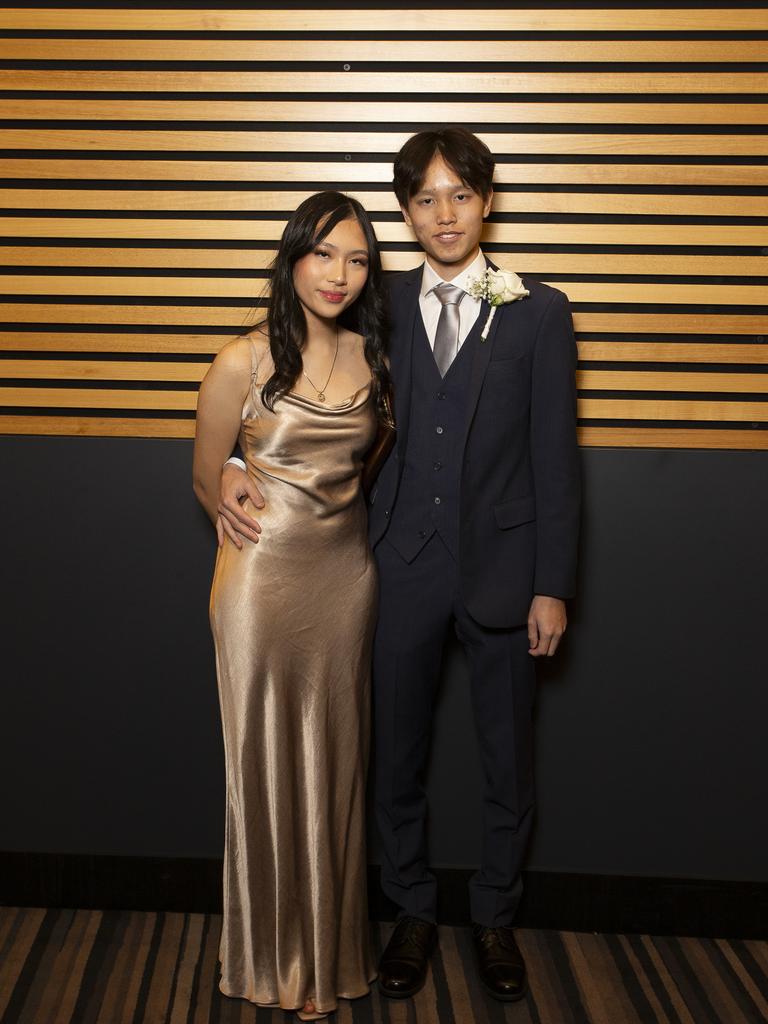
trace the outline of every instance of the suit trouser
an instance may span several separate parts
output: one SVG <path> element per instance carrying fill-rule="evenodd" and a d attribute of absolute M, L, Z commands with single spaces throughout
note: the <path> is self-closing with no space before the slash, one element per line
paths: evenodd
<path fill-rule="evenodd" d="M 376 815 L 383 847 L 382 885 L 386 894 L 400 907 L 400 914 L 435 921 L 437 882 L 427 868 L 425 778 L 433 710 L 444 645 L 451 626 L 463 648 L 469 665 L 472 703 L 484 777 L 481 867 L 469 880 L 472 921 L 490 927 L 511 924 L 522 892 L 520 872 L 532 824 L 534 797 L 532 763 L 532 711 L 535 693 L 535 666 L 528 652 L 527 628 L 487 629 L 472 619 L 460 598 L 457 563 L 437 533 L 410 564 L 405 561 L 385 538 L 376 547 L 380 586 L 379 611 L 373 666 Z"/>

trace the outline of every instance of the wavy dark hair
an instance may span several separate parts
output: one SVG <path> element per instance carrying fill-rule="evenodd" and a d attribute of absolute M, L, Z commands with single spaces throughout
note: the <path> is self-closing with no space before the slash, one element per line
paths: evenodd
<path fill-rule="evenodd" d="M 306 317 L 294 287 L 293 274 L 295 262 L 309 253 L 343 220 L 355 218 L 363 230 L 369 255 L 367 280 L 357 300 L 339 317 L 339 324 L 363 335 L 365 358 L 372 372 L 374 401 L 380 418 L 386 418 L 385 396 L 389 391 L 390 378 L 385 359 L 387 328 L 385 289 L 378 243 L 370 217 L 358 201 L 337 191 L 328 190 L 313 195 L 302 202 L 287 222 L 270 273 L 271 292 L 266 321 L 268 326 L 270 350 L 275 370 L 263 387 L 262 398 L 268 408 L 273 409 L 275 401 L 293 388 L 302 370 L 302 352 L 307 336 Z"/>

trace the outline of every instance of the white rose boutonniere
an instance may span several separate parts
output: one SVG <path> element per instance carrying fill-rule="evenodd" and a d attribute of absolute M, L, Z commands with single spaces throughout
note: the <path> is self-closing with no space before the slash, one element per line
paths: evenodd
<path fill-rule="evenodd" d="M 516 273 L 504 270 L 493 270 L 489 267 L 482 275 L 468 280 L 468 293 L 476 298 L 485 299 L 491 306 L 490 313 L 481 334 L 481 341 L 486 342 L 497 307 L 530 296 L 529 290 L 525 288 L 521 279 Z"/>

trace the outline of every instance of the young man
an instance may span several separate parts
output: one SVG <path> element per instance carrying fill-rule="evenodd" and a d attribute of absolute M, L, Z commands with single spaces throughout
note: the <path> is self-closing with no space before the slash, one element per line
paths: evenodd
<path fill-rule="evenodd" d="M 479 247 L 483 222 L 491 210 L 494 161 L 485 144 L 463 128 L 418 133 L 407 142 L 394 161 L 394 188 L 404 216 L 427 255 L 422 267 L 392 276 L 390 353 L 398 442 L 385 463 L 370 497 L 370 537 L 379 569 L 380 595 L 373 678 L 376 813 L 383 847 L 382 887 L 400 909 L 397 925 L 380 962 L 379 986 L 387 996 L 410 997 L 422 987 L 436 939 L 436 882 L 427 865 L 424 777 L 441 656 L 448 630 L 453 628 L 466 653 L 470 670 L 474 716 L 484 770 L 482 862 L 469 884 L 476 961 L 483 986 L 499 1000 L 517 1000 L 526 992 L 526 969 L 511 928 L 521 893 L 521 867 L 533 820 L 532 714 L 535 686 L 534 658 L 553 655 L 566 626 L 565 599 L 573 595 L 580 494 L 576 438 L 575 343 L 567 298 L 552 287 L 507 275 L 497 307 L 471 294 L 473 280 L 484 276 L 488 264 Z M 254 485 L 230 467 L 222 485 L 222 529 L 254 538 L 239 501 Z"/>

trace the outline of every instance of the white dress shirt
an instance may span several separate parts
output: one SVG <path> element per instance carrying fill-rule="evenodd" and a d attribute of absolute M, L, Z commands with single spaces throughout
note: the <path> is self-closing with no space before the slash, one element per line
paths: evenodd
<path fill-rule="evenodd" d="M 468 279 L 482 275 L 487 267 L 486 259 L 481 250 L 473 262 L 449 282 L 445 282 L 432 267 L 428 261 L 424 262 L 419 300 L 421 314 L 430 345 L 433 349 L 438 321 L 442 305 L 432 289 L 441 283 L 449 283 L 466 291 Z M 459 334 L 458 343 L 459 349 L 476 322 L 480 313 L 482 300 L 466 294 L 459 306 Z"/>

